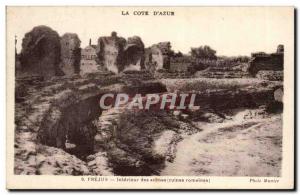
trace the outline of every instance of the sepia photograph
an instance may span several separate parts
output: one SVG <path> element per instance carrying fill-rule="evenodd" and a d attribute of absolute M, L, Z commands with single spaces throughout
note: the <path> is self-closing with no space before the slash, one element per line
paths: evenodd
<path fill-rule="evenodd" d="M 294 152 L 294 7 L 91 7 L 69 6 L 53 7 L 7 6 L 6 10 L 7 28 L 7 117 L 7 167 L 8 189 L 42 189 L 46 188 L 61 189 L 133 189 L 137 188 L 154 189 L 230 189 L 249 188 L 260 189 L 293 188 Z"/>

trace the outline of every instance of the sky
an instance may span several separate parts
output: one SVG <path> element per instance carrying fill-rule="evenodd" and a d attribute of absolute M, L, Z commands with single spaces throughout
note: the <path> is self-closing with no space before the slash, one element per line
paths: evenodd
<path fill-rule="evenodd" d="M 92 44 L 96 44 L 98 37 L 103 36 L 109 36 L 113 30 L 119 34 L 117 35 L 126 38 L 136 35 L 141 37 L 146 47 L 159 42 L 166 41 L 170 41 L 173 50 L 188 53 L 191 47 L 196 47 L 204 45 L 208 45 L 212 48 L 217 51 L 217 55 L 235 56 L 240 55 L 249 55 L 253 52 L 262 51 L 269 53 L 276 51 L 277 45 L 286 43 L 289 38 L 293 36 L 292 31 L 286 29 L 293 25 L 293 8 L 289 7 L 282 8 L 278 7 L 189 7 L 183 8 L 177 7 L 7 7 L 7 26 L 9 30 L 7 36 L 7 41 L 13 41 L 15 34 L 18 40 L 17 47 L 18 53 L 21 49 L 21 43 L 25 33 L 29 31 L 35 26 L 42 25 L 46 25 L 50 27 L 61 35 L 67 32 L 77 33 L 81 41 L 81 48 L 87 46 L 91 37 Z M 153 11 L 172 11 L 176 14 L 173 16 L 153 16 Z M 149 11 L 149 16 L 141 16 L 133 15 L 133 11 Z M 125 16 L 121 14 L 127 12 L 131 15 Z"/>

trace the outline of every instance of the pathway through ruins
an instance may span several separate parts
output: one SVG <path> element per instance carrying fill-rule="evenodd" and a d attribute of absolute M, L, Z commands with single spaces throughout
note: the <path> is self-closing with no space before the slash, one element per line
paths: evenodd
<path fill-rule="evenodd" d="M 183 140 L 177 144 L 177 148 L 176 157 L 173 162 L 167 162 L 165 169 L 161 171 L 161 175 L 196 176 L 279 176 L 281 163 L 281 142 L 282 136 L 281 127 L 282 127 L 280 115 L 267 116 L 266 118 L 259 117 L 252 119 L 244 119 L 247 114 L 249 114 L 249 109 L 239 113 L 229 120 L 223 123 L 198 123 L 197 125 L 204 130 L 189 136 L 185 136 Z"/>

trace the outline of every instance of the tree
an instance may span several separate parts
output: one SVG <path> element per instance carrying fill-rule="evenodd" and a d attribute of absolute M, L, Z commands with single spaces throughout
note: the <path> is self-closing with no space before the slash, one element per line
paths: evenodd
<path fill-rule="evenodd" d="M 179 51 L 180 52 L 175 53 L 175 57 L 183 57 L 183 53 Z"/>
<path fill-rule="evenodd" d="M 192 57 L 196 58 L 211 59 L 217 59 L 216 55 L 216 51 L 211 48 L 209 47 L 211 46 L 204 45 L 206 46 L 202 46 L 195 48 L 191 48 L 191 51 L 190 52 Z"/>

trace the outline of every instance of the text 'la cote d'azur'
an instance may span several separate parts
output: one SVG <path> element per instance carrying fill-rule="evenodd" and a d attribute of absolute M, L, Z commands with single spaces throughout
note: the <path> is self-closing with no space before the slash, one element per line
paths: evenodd
<path fill-rule="evenodd" d="M 149 15 L 158 16 L 174 16 L 175 14 L 175 12 L 173 11 L 124 11 L 124 10 L 120 13 L 124 16 L 134 15 L 137 16 L 151 16 Z"/>

